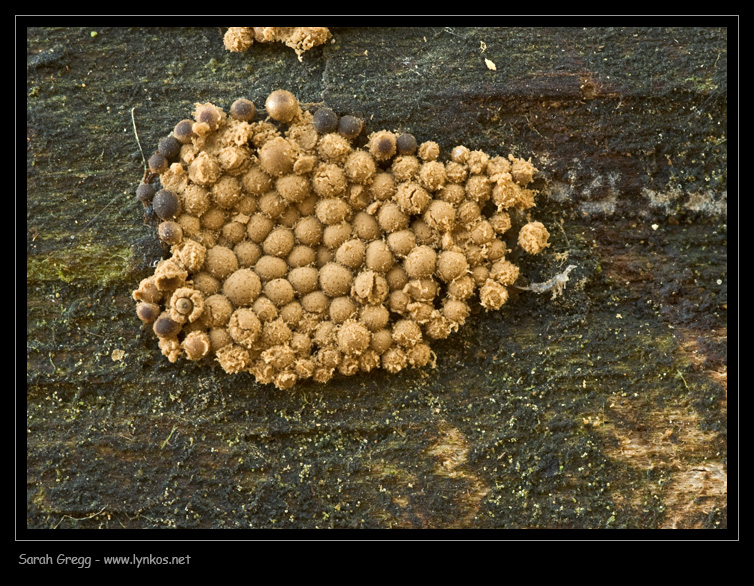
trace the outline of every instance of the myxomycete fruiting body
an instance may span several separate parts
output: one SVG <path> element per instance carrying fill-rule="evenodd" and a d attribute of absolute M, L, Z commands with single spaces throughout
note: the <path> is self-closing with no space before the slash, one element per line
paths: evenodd
<path fill-rule="evenodd" d="M 154 177 L 159 175 L 159 187 L 143 181 L 136 197 L 160 219 L 157 235 L 171 252 L 133 292 L 137 315 L 155 334 L 160 350 L 170 360 L 216 361 L 227 373 L 251 373 L 261 383 L 287 388 L 304 379 L 326 382 L 337 373 L 348 376 L 381 368 L 391 372 L 435 363 L 430 342 L 447 337 L 465 323 L 473 303 L 493 312 L 508 301 L 508 290 L 520 276 L 506 241 L 533 255 L 548 247 L 548 232 L 541 223 L 525 221 L 516 238 L 506 238 L 519 217 L 535 205 L 535 193 L 530 186 L 536 170 L 528 159 L 494 156 L 459 145 L 444 157 L 435 141 L 419 142 L 410 134 L 386 130 L 367 133 L 362 120 L 321 107 L 313 111 L 302 108 L 293 93 L 280 89 L 267 96 L 264 110 L 241 98 L 226 111 L 211 103 L 197 104 L 192 118 L 179 121 L 148 163 Z"/>
<path fill-rule="evenodd" d="M 254 42 L 260 43 L 271 42 L 281 42 L 295 51 L 299 60 L 301 62 L 303 53 L 314 47 L 325 43 L 332 35 L 327 27 L 229 27 L 224 35 L 224 44 L 226 49 L 231 52 L 243 52 L 249 49 Z"/>

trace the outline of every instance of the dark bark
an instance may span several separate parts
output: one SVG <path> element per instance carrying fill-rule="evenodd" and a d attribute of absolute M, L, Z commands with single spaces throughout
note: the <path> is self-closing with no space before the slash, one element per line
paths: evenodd
<path fill-rule="evenodd" d="M 244 54 L 224 51 L 221 29 L 33 28 L 27 30 L 27 528 L 389 528 L 632 528 L 727 527 L 727 28 L 698 28 L 495 28 L 335 29 L 333 43 L 305 52 L 302 63 L 283 44 L 255 45 Z M 497 313 L 478 312 L 455 336 L 435 345 L 437 368 L 299 384 L 286 393 L 206 364 L 168 363 L 136 319 L 130 294 L 162 252 L 134 194 L 144 169 L 131 118 L 146 155 L 198 101 L 227 106 L 241 96 L 259 103 L 275 88 L 291 89 L 303 103 L 323 103 L 339 112 L 362 115 L 371 129 L 404 129 L 447 150 L 460 143 L 493 154 L 533 157 L 542 191 L 532 215 L 550 228 L 553 244 L 543 256 L 519 260 L 524 277 L 542 282 L 569 264 L 577 265 L 562 298 L 521 292 Z"/>

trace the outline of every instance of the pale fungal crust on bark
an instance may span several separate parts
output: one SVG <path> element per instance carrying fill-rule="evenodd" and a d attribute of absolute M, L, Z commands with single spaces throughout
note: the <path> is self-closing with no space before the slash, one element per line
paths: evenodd
<path fill-rule="evenodd" d="M 504 306 L 519 275 L 510 244 L 534 255 L 549 247 L 547 230 L 539 221 L 514 225 L 534 203 L 536 192 L 530 187 L 536 171 L 531 162 L 511 156 L 492 156 L 460 145 L 444 156 L 434 141 L 419 142 L 410 134 L 384 130 L 367 134 L 360 120 L 323 108 L 313 113 L 302 108 L 292 93 L 279 89 L 268 96 L 263 119 L 249 100 L 236 101 L 228 114 L 212 103 L 197 104 L 192 119 L 180 120 L 150 169 L 162 185 L 141 184 L 136 196 L 147 207 L 156 199 L 160 210 L 157 234 L 171 254 L 133 291 L 137 316 L 152 330 L 167 360 L 216 361 L 228 373 L 250 373 L 261 383 L 287 388 L 304 379 L 325 382 L 337 374 L 350 375 L 382 368 L 390 372 L 435 364 L 431 341 L 449 336 L 465 323 L 474 303 L 491 312 Z M 550 283 L 530 285 L 531 291 L 561 293 L 571 267 Z"/>

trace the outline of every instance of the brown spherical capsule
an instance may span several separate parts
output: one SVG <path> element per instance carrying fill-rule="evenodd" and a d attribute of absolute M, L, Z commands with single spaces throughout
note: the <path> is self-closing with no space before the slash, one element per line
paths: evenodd
<path fill-rule="evenodd" d="M 193 183 L 208 187 L 215 183 L 222 176 L 222 169 L 217 159 L 213 156 L 202 150 L 190 163 L 188 169 L 188 177 Z"/>
<path fill-rule="evenodd" d="M 418 174 L 421 167 L 421 164 L 418 158 L 412 155 L 402 155 L 395 158 L 393 161 L 390 169 L 396 181 L 402 182 L 414 179 Z"/>
<path fill-rule="evenodd" d="M 412 134 L 406 133 L 402 133 L 397 137 L 396 142 L 396 147 L 399 154 L 404 155 L 412 155 L 416 152 L 417 148 L 417 143 L 416 139 Z"/>
<path fill-rule="evenodd" d="M 263 241 L 262 245 L 264 253 L 280 257 L 286 257 L 291 251 L 295 244 L 295 237 L 292 229 L 281 226 L 272 230 Z"/>
<path fill-rule="evenodd" d="M 386 131 L 379 131 L 371 136 L 368 147 L 371 155 L 379 161 L 386 161 L 396 154 L 396 137 L 392 132 Z"/>
<path fill-rule="evenodd" d="M 466 189 L 467 197 L 481 204 L 483 204 L 490 199 L 492 192 L 492 185 L 487 176 L 483 175 L 471 175 L 466 182 Z"/>
<path fill-rule="evenodd" d="M 202 215 L 209 209 L 211 202 L 209 191 L 203 187 L 192 183 L 185 188 L 182 194 L 182 199 L 186 212 L 197 217 Z"/>
<path fill-rule="evenodd" d="M 525 186 L 532 181 L 534 173 L 538 170 L 532 165 L 531 160 L 525 160 L 511 157 L 513 158 L 510 159 L 512 163 L 510 172 L 515 182 L 522 186 Z"/>
<path fill-rule="evenodd" d="M 494 230 L 486 218 L 480 218 L 469 228 L 470 236 L 473 243 L 479 245 L 483 245 L 494 239 L 495 235 Z"/>
<path fill-rule="evenodd" d="M 136 308 L 137 315 L 141 321 L 148 324 L 154 322 L 160 314 L 160 307 L 155 303 L 139 301 Z"/>
<path fill-rule="evenodd" d="M 285 139 L 281 137 L 276 137 L 266 142 L 259 151 L 258 154 L 261 168 L 270 175 L 275 176 L 281 176 L 291 173 L 293 169 L 294 158 L 294 150 L 292 145 Z"/>
<path fill-rule="evenodd" d="M 439 155 L 440 151 L 439 146 L 436 142 L 432 141 L 426 141 L 418 147 L 418 154 L 419 158 L 426 162 L 427 161 L 434 161 Z"/>
<path fill-rule="evenodd" d="M 246 268 L 253 267 L 262 256 L 262 247 L 258 244 L 249 240 L 244 240 L 233 246 L 233 251 L 236 255 L 239 265 Z"/>
<path fill-rule="evenodd" d="M 356 304 L 350 297 L 343 296 L 332 299 L 329 308 L 329 315 L 332 322 L 337 324 L 342 323 L 356 314 L 357 310 Z"/>
<path fill-rule="evenodd" d="M 261 244 L 273 229 L 274 225 L 274 221 L 264 214 L 260 213 L 257 213 L 250 218 L 247 224 L 247 234 L 250 239 L 257 244 Z"/>
<path fill-rule="evenodd" d="M 155 188 L 151 184 L 147 183 L 140 183 L 136 191 L 136 197 L 142 204 L 146 204 L 151 202 L 156 192 Z"/>
<path fill-rule="evenodd" d="M 408 282 L 409 279 L 403 266 L 395 266 L 388 271 L 385 275 L 390 290 L 402 290 Z"/>
<path fill-rule="evenodd" d="M 223 294 L 237 307 L 251 305 L 259 295 L 262 287 L 260 278 L 254 271 L 249 268 L 240 268 L 229 275 L 223 284 Z"/>
<path fill-rule="evenodd" d="M 293 268 L 309 266 L 316 262 L 316 253 L 314 249 L 309 246 L 303 245 L 297 245 L 292 250 L 288 256 L 287 259 L 289 266 Z"/>
<path fill-rule="evenodd" d="M 163 314 L 154 321 L 153 330 L 156 335 L 161 338 L 171 338 L 176 336 L 180 332 L 182 327 L 181 324 L 171 319 L 167 314 Z"/>
<path fill-rule="evenodd" d="M 479 204 L 472 200 L 466 199 L 458 205 L 457 217 L 460 223 L 467 226 L 478 220 L 481 216 L 481 208 Z"/>
<path fill-rule="evenodd" d="M 221 207 L 226 209 L 233 208 L 241 196 L 241 182 L 236 178 L 229 175 L 225 175 L 218 179 L 218 181 L 211 186 L 210 191 L 214 202 Z"/>
<path fill-rule="evenodd" d="M 221 281 L 206 272 L 205 270 L 193 275 L 193 286 L 206 297 L 219 293 L 221 286 Z"/>
<path fill-rule="evenodd" d="M 293 287 L 287 279 L 283 278 L 277 278 L 267 282 L 264 287 L 264 293 L 276 306 L 281 307 L 292 301 L 295 297 L 295 292 Z"/>
<path fill-rule="evenodd" d="M 394 176 L 388 172 L 377 172 L 374 177 L 371 184 L 368 189 L 370 193 L 376 201 L 384 201 L 390 199 L 394 194 L 396 189 Z"/>
<path fill-rule="evenodd" d="M 251 361 L 248 350 L 236 344 L 232 343 L 219 349 L 216 353 L 216 358 L 221 367 L 229 374 L 233 374 L 241 372 L 248 368 Z"/>
<path fill-rule="evenodd" d="M 448 284 L 447 291 L 449 296 L 461 300 L 465 300 L 471 297 L 474 293 L 476 289 L 476 284 L 474 278 L 468 274 L 464 274 L 455 279 Z"/>
<path fill-rule="evenodd" d="M 254 196 L 260 196 L 269 191 L 274 187 L 274 179 L 258 165 L 252 165 L 248 171 L 242 177 L 242 184 L 247 193 Z"/>
<path fill-rule="evenodd" d="M 323 107 L 317 110 L 313 116 L 312 122 L 318 133 L 322 134 L 333 133 L 337 131 L 339 119 L 336 113 L 331 108 Z"/>
<path fill-rule="evenodd" d="M 297 207 L 292 205 L 288 205 L 283 212 L 279 217 L 279 222 L 281 225 L 291 229 L 296 225 L 301 216 L 301 213 Z"/>
<path fill-rule="evenodd" d="M 469 266 L 467 260 L 464 254 L 460 252 L 449 250 L 444 250 L 438 255 L 436 273 L 444 282 L 449 283 L 467 273 Z"/>
<path fill-rule="evenodd" d="M 377 214 L 377 219 L 380 226 L 385 232 L 392 232 L 405 229 L 408 225 L 409 221 L 409 217 L 401 208 L 398 204 L 392 201 L 387 201 L 381 205 Z"/>
<path fill-rule="evenodd" d="M 351 209 L 347 202 L 339 198 L 326 198 L 321 200 L 317 203 L 316 210 L 316 215 L 321 223 L 327 225 L 338 224 L 347 219 L 351 211 Z"/>
<path fill-rule="evenodd" d="M 452 204 L 442 200 L 433 200 L 429 205 L 426 210 L 423 217 L 426 223 L 432 228 L 440 232 L 450 232 L 455 227 L 456 217 L 456 209 Z"/>
<path fill-rule="evenodd" d="M 133 299 L 137 301 L 144 301 L 156 304 L 162 300 L 163 292 L 156 286 L 156 279 L 153 277 L 141 280 L 138 288 L 132 294 Z"/>
<path fill-rule="evenodd" d="M 149 158 L 148 163 L 149 168 L 151 172 L 159 174 L 164 172 L 168 170 L 169 165 L 169 161 L 162 153 L 156 152 Z"/>
<path fill-rule="evenodd" d="M 183 230 L 179 224 L 173 221 L 164 221 L 158 227 L 158 237 L 167 244 L 173 245 L 181 242 L 183 237 Z"/>
<path fill-rule="evenodd" d="M 233 251 L 229 248 L 222 246 L 213 246 L 207 250 L 204 266 L 206 271 L 220 280 L 224 279 L 229 275 L 238 269 L 238 261 Z"/>
<path fill-rule="evenodd" d="M 407 309 L 407 313 L 410 318 L 422 324 L 426 323 L 430 320 L 437 310 L 434 307 L 433 303 L 422 301 L 413 301 L 408 304 Z"/>
<path fill-rule="evenodd" d="M 319 274 L 320 287 L 330 298 L 348 295 L 353 278 L 351 271 L 347 268 L 335 262 L 331 262 L 323 266 Z"/>
<path fill-rule="evenodd" d="M 316 314 L 322 314 L 328 309 L 330 301 L 329 297 L 322 291 L 316 290 L 303 296 L 301 299 L 301 303 L 304 310 Z"/>
<path fill-rule="evenodd" d="M 263 344 L 269 346 L 286 343 L 292 337 L 292 332 L 286 323 L 279 317 L 275 319 L 264 323 L 262 337 Z"/>
<path fill-rule="evenodd" d="M 351 115 L 345 115 L 340 118 L 338 126 L 338 132 L 349 140 L 355 139 L 360 134 L 363 127 L 363 123 L 361 119 Z"/>
<path fill-rule="evenodd" d="M 352 222 L 353 226 L 354 234 L 366 242 L 379 238 L 381 235 L 381 231 L 378 223 L 374 216 L 364 211 L 359 211 L 354 217 Z"/>
<path fill-rule="evenodd" d="M 173 136 L 182 144 L 190 144 L 192 139 L 195 135 L 193 131 L 193 121 L 189 119 L 185 119 L 176 124 L 173 131 Z"/>
<path fill-rule="evenodd" d="M 169 160 L 175 160 L 180 154 L 181 143 L 173 136 L 168 136 L 159 140 L 158 145 L 157 152 L 161 154 Z"/>
<path fill-rule="evenodd" d="M 305 295 L 317 289 L 319 278 L 319 273 L 316 268 L 309 266 L 302 266 L 290 270 L 287 277 L 293 288 L 299 295 Z"/>
<path fill-rule="evenodd" d="M 290 92 L 282 89 L 273 91 L 267 98 L 265 102 L 265 107 L 268 115 L 275 120 L 285 123 L 291 122 L 298 114 L 300 110 L 297 98 Z"/>
<path fill-rule="evenodd" d="M 387 243 L 392 252 L 398 257 L 402 258 L 409 254 L 416 246 L 416 238 L 414 232 L 408 229 L 390 233 L 387 237 Z"/>
<path fill-rule="evenodd" d="M 374 305 L 366 305 L 362 307 L 359 320 L 371 331 L 374 332 L 384 329 L 388 322 L 389 322 L 390 316 L 389 310 L 382 304 L 378 304 Z"/>
<path fill-rule="evenodd" d="M 370 348 L 375 351 L 378 355 L 382 355 L 386 351 L 393 345 L 392 332 L 390 328 L 384 327 L 372 333 L 372 339 L 370 344 Z"/>
<path fill-rule="evenodd" d="M 294 228 L 294 234 L 300 243 L 309 246 L 316 246 L 321 242 L 323 231 L 322 223 L 315 217 L 311 216 L 308 216 L 301 218 Z"/>
<path fill-rule="evenodd" d="M 438 290 L 438 284 L 432 277 L 425 277 L 423 278 L 416 278 L 409 281 L 406 285 L 403 290 L 412 300 L 425 301 L 430 302 L 437 296 Z"/>
<path fill-rule="evenodd" d="M 417 247 L 409 253 L 404 261 L 404 267 L 409 277 L 414 279 L 431 276 L 435 270 L 437 259 L 436 251 L 432 248 L 425 245 Z"/>
<path fill-rule="evenodd" d="M 469 308 L 468 304 L 460 300 L 452 299 L 446 299 L 443 304 L 442 314 L 452 323 L 462 325 L 465 321 L 469 314 Z"/>
<path fill-rule="evenodd" d="M 259 259 L 254 267 L 255 271 L 264 282 L 277 278 L 281 278 L 285 276 L 288 271 L 288 265 L 286 259 L 270 255 L 264 255 Z"/>
<path fill-rule="evenodd" d="M 365 256 L 365 261 L 366 267 L 379 273 L 385 273 L 391 269 L 395 263 L 395 259 L 386 242 L 382 240 L 375 240 L 367 245 Z"/>
<path fill-rule="evenodd" d="M 294 203 L 300 203 L 310 195 L 310 186 L 307 178 L 299 175 L 291 174 L 279 178 L 276 182 L 276 188 L 278 192 L 287 202 Z"/>
<path fill-rule="evenodd" d="M 175 218 L 179 212 L 180 206 L 179 201 L 175 194 L 163 188 L 154 195 L 152 203 L 155 212 L 162 220 L 170 220 Z"/>
<path fill-rule="evenodd" d="M 334 261 L 334 252 L 323 244 L 323 245 L 318 246 L 315 252 L 315 265 L 319 268 L 323 267 L 327 263 Z"/>
<path fill-rule="evenodd" d="M 335 260 L 348 268 L 355 269 L 362 265 L 366 248 L 364 242 L 358 238 L 354 239 L 350 239 L 342 243 L 335 252 Z"/>
<path fill-rule="evenodd" d="M 281 221 L 281 217 L 288 208 L 288 203 L 281 197 L 279 193 L 273 190 L 265 194 L 258 198 L 257 203 L 259 211 L 260 212 L 275 220 Z"/>
<path fill-rule="evenodd" d="M 492 216 L 489 220 L 491 225 L 497 234 L 502 234 L 511 228 L 512 222 L 509 214 L 503 211 L 499 211 L 492 215 Z"/>
<path fill-rule="evenodd" d="M 256 108 L 252 101 L 244 98 L 237 99 L 239 100 L 234 101 L 230 108 L 230 114 L 233 119 L 248 122 L 252 121 L 256 115 Z"/>
<path fill-rule="evenodd" d="M 336 224 L 326 226 L 323 232 L 322 242 L 327 248 L 333 251 L 337 249 L 341 244 L 351 237 L 352 233 L 352 227 L 350 223 L 344 221 Z"/>

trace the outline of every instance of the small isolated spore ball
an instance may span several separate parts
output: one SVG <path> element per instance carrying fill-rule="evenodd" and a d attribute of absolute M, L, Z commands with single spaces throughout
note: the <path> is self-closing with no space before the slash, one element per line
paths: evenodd
<path fill-rule="evenodd" d="M 151 205 L 159 221 L 155 232 L 170 256 L 158 262 L 153 275 L 142 280 L 133 294 L 138 319 L 154 334 L 158 348 L 169 361 L 214 362 L 229 374 L 248 373 L 261 383 L 285 389 L 308 379 L 322 384 L 337 375 L 348 376 L 381 368 L 391 373 L 435 363 L 430 342 L 450 336 L 469 319 L 473 307 L 496 311 L 509 301 L 508 289 L 518 280 L 519 269 L 513 260 L 516 248 L 535 255 L 549 246 L 547 229 L 541 223 L 526 219 L 536 194 L 530 187 L 536 170 L 530 162 L 510 156 L 491 157 L 460 145 L 444 155 L 435 141 L 418 142 L 413 135 L 382 130 L 369 133 L 363 147 L 355 142 L 364 130 L 363 119 L 322 107 L 310 113 L 289 90 L 275 90 L 265 99 L 265 120 L 259 120 L 253 101 L 243 98 L 232 103 L 228 113 L 212 103 L 196 104 L 192 119 L 181 120 L 159 145 L 148 166 L 160 176 L 161 188 L 141 182 L 135 194 L 144 207 Z M 256 33 L 236 31 L 237 48 L 256 38 Z"/>

